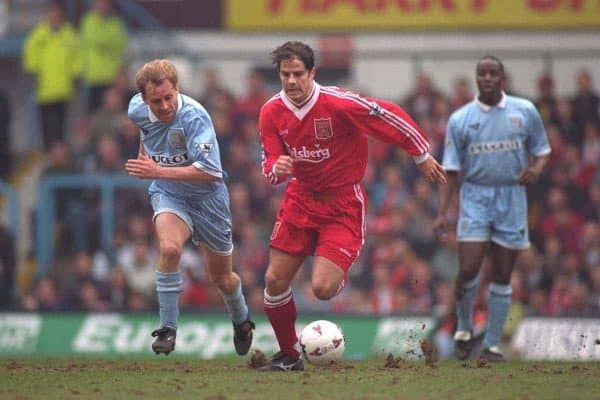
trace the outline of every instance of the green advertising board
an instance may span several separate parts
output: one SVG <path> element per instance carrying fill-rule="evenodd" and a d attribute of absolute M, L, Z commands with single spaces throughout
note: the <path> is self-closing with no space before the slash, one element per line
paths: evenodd
<path fill-rule="evenodd" d="M 150 334 L 157 326 L 157 316 L 153 314 L 53 314 L 0 313 L 0 357 L 71 355 L 108 356 L 153 356 L 150 347 L 152 339 Z M 435 319 L 431 317 L 357 317 L 333 315 L 300 319 L 297 324 L 298 333 L 309 322 L 316 319 L 328 319 L 342 327 L 346 341 L 345 357 L 351 359 L 361 359 L 377 354 L 391 353 L 406 358 L 419 358 L 422 354 L 418 343 L 434 330 Z M 223 314 L 183 314 L 180 319 L 177 337 L 177 347 L 173 355 L 209 359 L 234 355 L 231 322 Z M 271 327 L 266 319 L 257 317 L 253 346 L 268 354 L 277 352 L 276 341 Z"/>

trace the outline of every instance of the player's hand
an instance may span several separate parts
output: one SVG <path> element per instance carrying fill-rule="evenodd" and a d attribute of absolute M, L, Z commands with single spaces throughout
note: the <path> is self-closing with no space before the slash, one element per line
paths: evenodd
<path fill-rule="evenodd" d="M 285 155 L 281 155 L 274 164 L 273 171 L 277 176 L 288 175 L 292 173 L 293 159 L 292 157 Z"/>
<path fill-rule="evenodd" d="M 437 240 L 443 243 L 447 242 L 447 222 L 445 216 L 438 216 L 434 221 L 432 226 L 434 234 Z"/>
<path fill-rule="evenodd" d="M 150 158 L 147 155 L 143 154 L 137 159 L 128 159 L 125 165 L 125 169 L 129 175 L 140 178 L 145 179 L 155 179 L 159 178 L 159 172 L 162 167 L 156 163 Z"/>
<path fill-rule="evenodd" d="M 416 164 L 421 173 L 427 178 L 429 182 L 436 182 L 444 185 L 447 181 L 446 173 L 440 164 L 436 161 L 434 157 L 430 156 L 420 164 Z"/>
<path fill-rule="evenodd" d="M 536 182 L 539 178 L 541 171 L 539 171 L 535 168 L 531 166 L 522 171 L 519 175 L 518 180 L 519 183 L 523 185 L 532 184 Z"/>

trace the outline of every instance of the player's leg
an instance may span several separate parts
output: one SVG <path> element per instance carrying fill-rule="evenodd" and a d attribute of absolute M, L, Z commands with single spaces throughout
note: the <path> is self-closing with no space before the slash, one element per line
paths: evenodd
<path fill-rule="evenodd" d="M 155 227 L 159 245 L 159 262 L 156 274 L 160 321 L 160 328 L 151 334 L 156 338 L 152 346 L 156 354 L 163 353 L 167 355 L 175 348 L 175 339 L 179 313 L 178 302 L 182 284 L 182 279 L 179 269 L 179 263 L 183 246 L 191 234 L 190 228 L 179 216 L 169 212 L 161 212 L 155 218 Z"/>
<path fill-rule="evenodd" d="M 248 307 L 243 292 L 241 278 L 233 272 L 232 259 L 233 248 L 232 235 L 232 225 L 228 191 L 226 185 L 221 185 L 213 195 L 198 202 L 190 207 L 189 212 L 193 219 L 194 227 L 193 244 L 203 244 L 201 249 L 206 262 L 210 278 L 220 292 L 232 320 L 234 333 L 234 346 L 237 353 L 243 355 L 247 353 L 252 343 L 252 331 L 255 327 L 254 323 L 249 319 Z"/>
<path fill-rule="evenodd" d="M 477 291 L 479 271 L 488 246 L 488 242 L 459 242 L 459 269 L 455 284 L 456 309 L 457 315 L 457 328 L 454 336 L 455 346 L 455 355 L 460 359 L 465 359 L 469 357 L 476 343 L 472 335 L 473 325 L 473 307 Z"/>
<path fill-rule="evenodd" d="M 328 300 L 340 293 L 344 286 L 345 270 L 336 263 L 323 256 L 316 256 L 313 265 L 311 281 L 312 291 L 317 298 L 321 300 Z"/>
<path fill-rule="evenodd" d="M 340 293 L 344 286 L 347 272 L 358 257 L 364 241 L 366 224 L 365 217 L 367 206 L 366 194 L 361 185 L 356 184 L 340 192 L 324 203 L 323 214 L 328 213 L 329 217 L 321 218 L 312 272 L 311 283 L 313 293 L 319 300 L 328 300 Z"/>
<path fill-rule="evenodd" d="M 280 349 L 266 365 L 259 369 L 263 371 L 284 370 L 303 370 L 303 365 L 295 325 L 297 317 L 297 312 L 290 284 L 304 260 L 305 256 L 290 254 L 275 248 L 271 248 L 269 263 L 265 276 L 264 310 L 274 331 Z"/>
<path fill-rule="evenodd" d="M 495 215 L 491 234 L 492 276 L 492 281 L 489 287 L 488 307 L 488 315 L 482 355 L 490 361 L 500 361 L 504 359 L 499 347 L 504 326 L 510 309 L 512 293 L 510 282 L 512 272 L 519 250 L 529 247 L 529 236 L 527 220 L 527 204 L 525 187 L 520 185 L 496 187 L 493 205 Z"/>
<path fill-rule="evenodd" d="M 247 354 L 252 343 L 252 331 L 256 326 L 249 318 L 248 307 L 243 292 L 241 279 L 233 270 L 231 253 L 227 254 L 222 254 L 211 249 L 207 246 L 202 246 L 202 252 L 207 265 L 208 270 L 211 281 L 218 289 L 223 299 L 232 320 L 234 328 L 234 346 L 238 355 L 243 355 Z"/>
<path fill-rule="evenodd" d="M 468 358 L 476 344 L 473 335 L 473 308 L 478 286 L 478 274 L 491 237 L 490 209 L 495 193 L 492 187 L 473 184 L 465 181 L 461 186 L 459 194 L 460 211 L 457 226 L 457 234 L 459 258 L 459 270 L 455 282 L 455 290 L 457 321 L 457 327 L 454 338 L 455 344 L 455 355 L 460 359 Z"/>
<path fill-rule="evenodd" d="M 488 309 L 488 315 L 486 328 L 486 332 L 483 343 L 483 351 L 482 355 L 490 361 L 502 361 L 503 357 L 499 347 L 505 323 L 510 309 L 511 303 L 512 290 L 510 280 L 511 275 L 519 250 L 504 247 L 492 242 L 491 246 L 492 262 L 492 281 L 489 286 Z"/>

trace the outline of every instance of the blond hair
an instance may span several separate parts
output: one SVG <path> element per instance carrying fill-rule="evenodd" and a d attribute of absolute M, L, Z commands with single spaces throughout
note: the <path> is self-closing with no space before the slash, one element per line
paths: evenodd
<path fill-rule="evenodd" d="M 145 95 L 145 90 L 148 83 L 151 83 L 158 86 L 165 80 L 167 80 L 171 82 L 176 89 L 178 86 L 178 76 L 177 71 L 174 65 L 171 61 L 164 59 L 157 59 L 147 63 L 139 69 L 136 75 L 136 86 L 143 96 Z"/>

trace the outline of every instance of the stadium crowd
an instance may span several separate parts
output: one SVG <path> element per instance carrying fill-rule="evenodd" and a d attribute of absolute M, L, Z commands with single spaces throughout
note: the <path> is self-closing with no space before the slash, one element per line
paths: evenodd
<path fill-rule="evenodd" d="M 553 150 L 550 165 L 538 184 L 531 188 L 529 209 L 532 246 L 520 256 L 513 278 L 514 315 L 579 316 L 600 314 L 600 159 L 599 98 L 593 90 L 589 74 L 583 70 L 577 77 L 578 92 L 571 98 L 557 98 L 552 92 L 552 77 L 545 75 L 539 79 L 539 94 L 535 101 L 542 115 Z M 296 281 L 297 306 L 307 311 L 345 312 L 359 314 L 436 314 L 452 320 L 453 279 L 458 265 L 455 239 L 444 246 L 434 240 L 431 226 L 437 207 L 437 194 L 432 186 L 419 176 L 410 158 L 383 143 L 372 141 L 370 162 L 364 183 L 370 198 L 367 240 L 359 260 L 352 268 L 346 289 L 331 302 L 317 302 L 310 293 L 310 282 L 306 279 L 308 264 Z M 154 272 L 156 267 L 156 247 L 152 240 L 151 212 L 146 203 L 144 191 L 130 189 L 119 191 L 116 202 L 117 233 L 114 238 L 115 254 L 103 254 L 97 236 L 101 217 L 98 193 L 88 190 L 63 189 L 59 193 L 58 257 L 54 268 L 20 297 L 17 307 L 26 310 L 146 310 L 155 304 Z M 273 94 L 259 73 L 253 70 L 248 74 L 245 94 L 237 98 L 220 82 L 217 71 L 205 72 L 205 91 L 196 97 L 211 113 L 219 140 L 222 158 L 228 175 L 234 224 L 235 266 L 243 278 L 250 306 L 259 313 L 262 308 L 263 273 L 267 265 L 267 244 L 283 186 L 274 188 L 267 183 L 260 170 L 261 151 L 257 129 L 257 116 L 261 105 Z M 67 141 L 56 141 L 50 146 L 45 176 L 55 173 L 123 173 L 123 161 L 136 156 L 139 143 L 138 133 L 125 114 L 126 104 L 132 92 L 125 74 L 104 95 L 101 108 L 79 118 Z M 399 102 L 423 127 L 430 137 L 433 153 L 440 160 L 449 113 L 474 98 L 468 77 L 458 78 L 451 97 L 437 91 L 426 73 L 417 78 L 414 90 Z M 200 258 L 190 245 L 182 260 L 186 276 L 181 302 L 184 309 L 212 309 L 220 306 L 220 299 L 207 283 Z"/>
<path fill-rule="evenodd" d="M 508 329 L 524 315 L 557 316 L 599 316 L 600 312 L 600 100 L 587 71 L 581 69 L 576 76 L 577 92 L 564 98 L 555 95 L 552 75 L 541 75 L 534 100 L 542 116 L 552 148 L 551 160 L 539 183 L 529 189 L 529 221 L 532 246 L 520 255 L 512 277 L 513 303 Z M 434 186 L 419 176 L 411 157 L 374 139 L 369 145 L 370 159 L 364 183 L 369 196 L 369 214 L 365 246 L 349 275 L 349 281 L 344 291 L 330 302 L 319 302 L 312 296 L 308 261 L 295 280 L 295 303 L 303 311 L 363 314 L 432 314 L 440 317 L 442 331 L 450 335 L 454 329 L 453 280 L 458 268 L 457 244 L 453 233 L 445 246 L 435 241 L 431 226 L 437 210 L 438 195 Z M 46 276 L 22 280 L 11 308 L 30 311 L 146 311 L 156 306 L 155 274 L 158 248 L 153 241 L 153 227 L 144 189 L 119 189 L 115 201 L 117 226 L 113 254 L 104 253 L 100 246 L 101 198 L 95 189 L 60 189 L 57 194 L 56 259 Z M 248 71 L 244 94 L 236 97 L 220 79 L 218 71 L 207 69 L 202 76 L 204 92 L 195 95 L 212 116 L 230 189 L 234 244 L 234 267 L 242 277 L 250 309 L 261 314 L 263 305 L 264 271 L 268 262 L 268 241 L 284 186 L 272 187 L 261 174 L 261 146 L 257 130 L 260 106 L 275 93 L 258 70 Z M 102 82 L 93 93 L 93 101 L 82 115 L 78 115 L 71 131 L 45 136 L 47 165 L 41 179 L 50 178 L 53 173 L 123 174 L 125 160 L 138 156 L 139 132 L 126 115 L 128 101 L 135 92 L 125 69 L 118 69 L 109 84 Z M 449 113 L 474 99 L 472 75 L 457 77 L 451 94 L 438 91 L 427 72 L 420 73 L 411 92 L 396 100 L 424 129 L 431 141 L 431 153 L 440 161 Z M 186 277 L 180 303 L 184 310 L 219 310 L 223 304 L 218 294 L 209 284 L 200 257 L 191 245 L 185 249 L 181 264 Z M 484 301 L 480 301 L 475 321 L 485 321 Z M 456 224 L 457 204 L 452 205 L 450 218 Z M 487 293 L 481 286 L 480 299 Z M 513 88 L 505 87 L 507 93 L 513 93 Z"/>

